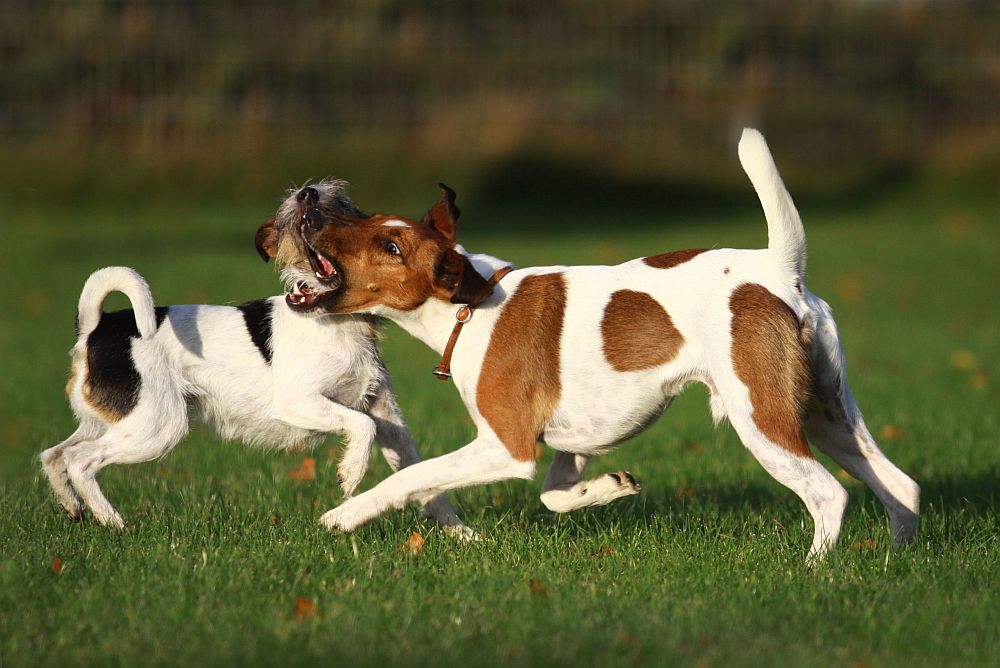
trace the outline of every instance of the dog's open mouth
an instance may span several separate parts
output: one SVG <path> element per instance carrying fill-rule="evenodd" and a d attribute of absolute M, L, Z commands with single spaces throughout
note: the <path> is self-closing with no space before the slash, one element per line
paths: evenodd
<path fill-rule="evenodd" d="M 319 284 L 328 289 L 318 289 L 309 285 L 304 281 L 298 281 L 293 290 L 286 295 L 286 302 L 293 310 L 304 311 L 313 309 L 329 301 L 336 296 L 343 284 L 343 275 L 336 263 L 318 251 L 302 235 L 307 257 L 315 278 Z"/>

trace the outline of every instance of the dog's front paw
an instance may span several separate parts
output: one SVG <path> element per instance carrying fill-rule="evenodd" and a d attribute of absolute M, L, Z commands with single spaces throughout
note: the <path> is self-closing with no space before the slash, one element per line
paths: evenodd
<path fill-rule="evenodd" d="M 77 498 L 65 501 L 63 499 L 59 499 L 59 505 L 71 522 L 79 522 L 83 520 L 84 516 L 84 504 Z"/>
<path fill-rule="evenodd" d="M 125 527 L 125 523 L 123 519 L 117 511 L 112 511 L 110 514 L 104 515 L 94 512 L 94 519 L 100 524 L 105 527 L 113 530 L 118 533 L 122 533 Z"/>
<path fill-rule="evenodd" d="M 337 478 L 346 499 L 351 498 L 357 488 L 360 484 L 367 470 L 346 464 L 342 461 L 338 468 Z"/>
<path fill-rule="evenodd" d="M 480 542 L 483 538 L 473 529 L 466 525 L 460 523 L 458 524 L 444 524 L 441 528 L 447 535 L 451 536 L 464 543 L 475 542 Z"/>
<path fill-rule="evenodd" d="M 320 524 L 328 531 L 335 534 L 353 531 L 364 522 L 364 518 L 355 510 L 355 505 L 350 500 L 343 504 L 323 514 L 320 519 Z"/>

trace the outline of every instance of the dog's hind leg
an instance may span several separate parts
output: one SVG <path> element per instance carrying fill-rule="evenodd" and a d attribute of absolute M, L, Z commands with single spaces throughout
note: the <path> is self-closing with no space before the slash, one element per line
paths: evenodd
<path fill-rule="evenodd" d="M 809 440 L 851 475 L 866 484 L 882 502 L 889 514 L 894 545 L 900 546 L 914 540 L 919 524 L 919 486 L 896 466 L 881 452 L 858 412 L 856 421 L 852 421 L 840 407 L 814 403 L 805 427 Z"/>
<path fill-rule="evenodd" d="M 727 401 L 727 410 L 730 420 L 744 444 L 772 477 L 796 493 L 806 506 L 814 522 L 814 533 L 807 560 L 812 561 L 820 558 L 836 544 L 841 528 L 843 512 L 848 499 L 847 491 L 810 453 L 790 451 L 786 444 L 780 444 L 768 437 L 757 425 L 751 416 L 753 410 L 748 406 L 735 406 Z"/>
<path fill-rule="evenodd" d="M 813 456 L 802 429 L 803 407 L 808 400 L 811 374 L 809 352 L 810 329 L 801 325 L 790 308 L 775 295 L 761 285 L 745 284 L 735 290 L 731 297 L 730 355 L 712 360 L 712 382 L 721 395 L 725 411 L 744 444 L 773 477 L 796 493 L 805 504 L 814 521 L 814 532 L 808 560 L 815 560 L 834 546 L 839 535 L 847 494 L 844 488 Z"/>
<path fill-rule="evenodd" d="M 892 535 L 896 546 L 912 541 L 918 530 L 920 487 L 883 454 L 869 431 L 847 383 L 844 359 L 839 340 L 832 317 L 822 321 L 817 333 L 813 367 L 813 394 L 804 426 L 810 441 L 854 477 L 865 483 L 876 495 L 885 506 L 890 518 Z"/>
<path fill-rule="evenodd" d="M 634 477 L 627 471 L 608 473 L 591 480 L 580 482 L 582 474 L 589 460 L 587 456 L 557 451 L 546 475 L 540 497 L 544 505 L 551 511 L 562 513 L 589 506 L 604 505 L 623 497 L 638 494 L 641 488 L 636 482 Z"/>
<path fill-rule="evenodd" d="M 156 385 L 148 379 L 142 389 L 144 398 L 127 417 L 113 424 L 99 437 L 73 445 L 62 453 L 71 484 L 99 523 L 120 530 L 124 527 L 123 519 L 103 494 L 96 480 L 98 473 L 108 465 L 141 463 L 165 456 L 188 431 L 187 405 L 182 394 L 169 384 Z"/>
<path fill-rule="evenodd" d="M 64 451 L 93 437 L 95 432 L 91 427 L 81 424 L 73 434 L 61 443 L 45 450 L 39 456 L 43 471 L 52 489 L 59 504 L 65 511 L 71 520 L 78 521 L 82 518 L 84 508 L 83 503 L 70 481 L 64 456 Z"/>
<path fill-rule="evenodd" d="M 124 527 L 124 520 L 103 494 L 96 480 L 98 473 L 107 466 L 113 464 L 135 464 L 153 460 L 163 456 L 183 437 L 185 430 L 165 429 L 152 434 L 147 431 L 136 435 L 116 427 L 94 440 L 80 443 L 65 451 L 63 456 L 66 463 L 68 476 L 74 488 L 99 523 L 121 531 Z"/>

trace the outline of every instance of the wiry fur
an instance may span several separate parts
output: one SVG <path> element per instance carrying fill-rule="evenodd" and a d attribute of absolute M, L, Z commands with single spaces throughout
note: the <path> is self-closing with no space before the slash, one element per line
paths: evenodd
<path fill-rule="evenodd" d="M 296 198 L 299 192 L 305 187 L 315 188 L 319 195 L 318 207 L 323 210 L 332 211 L 359 216 L 365 215 L 353 202 L 347 193 L 349 186 L 348 181 L 332 178 L 326 178 L 313 184 L 308 182 L 300 186 L 289 189 L 275 217 L 275 223 L 278 230 L 283 230 L 289 226 L 299 222 L 301 211 L 300 205 Z"/>
<path fill-rule="evenodd" d="M 330 530 L 351 530 L 391 508 L 450 489 L 535 474 L 535 462 L 524 458 L 526 431 L 557 451 L 542 489 L 542 502 L 553 511 L 564 512 L 634 494 L 639 490 L 630 474 L 620 472 L 580 481 L 588 460 L 647 426 L 690 381 L 708 385 L 714 419 L 727 416 L 746 447 L 775 479 L 797 493 L 815 522 L 809 559 L 820 557 L 836 543 L 847 498 L 846 490 L 812 455 L 803 436 L 874 490 L 889 512 L 894 540 L 901 545 L 915 537 L 919 515 L 919 487 L 879 451 L 847 386 L 844 357 L 829 307 L 804 287 L 805 238 L 800 221 L 761 135 L 749 129 L 740 144 L 740 158 L 762 201 L 768 222 L 769 247 L 761 250 L 718 249 L 635 260 L 616 266 L 538 267 L 515 270 L 499 281 L 492 297 L 481 303 L 463 330 L 451 360 L 452 377 L 478 430 L 476 440 L 454 452 L 402 470 L 323 516 L 322 521 Z M 615 292 L 629 290 L 656 302 L 672 321 L 671 341 L 684 340 L 675 354 L 659 356 L 638 350 L 629 360 L 650 360 L 623 371 L 611 366 L 601 323 Z M 403 271 L 359 312 L 374 312 L 389 317 L 440 353 L 455 321 L 454 305 L 429 291 L 416 308 L 392 309 L 393 289 L 409 293 L 427 281 L 421 264 L 409 263 L 404 250 Z M 349 276 L 366 273 L 378 247 L 353 253 L 357 239 L 378 238 L 382 217 L 315 232 L 314 248 L 339 263 L 348 277 L 341 299 L 328 308 L 359 303 Z M 439 243 L 438 253 L 448 253 L 455 238 L 441 240 L 418 229 L 396 229 L 394 239 L 411 254 L 428 254 L 427 244 Z M 543 276 L 564 287 L 561 299 L 519 300 L 523 290 Z M 618 318 L 615 326 L 632 332 L 634 345 L 657 346 L 656 338 L 636 329 L 635 319 Z M 477 256 L 472 266 L 488 277 L 502 262 Z M 539 343 L 539 336 L 555 337 L 556 353 Z M 488 373 L 503 355 L 503 377 Z M 619 344 L 611 354 L 624 354 Z"/>
<path fill-rule="evenodd" d="M 270 340 L 254 341 L 242 307 L 203 305 L 170 306 L 157 326 L 151 291 L 142 276 L 127 267 L 110 267 L 96 271 L 84 285 L 79 306 L 78 339 L 72 351 L 72 369 L 67 394 L 80 425 L 70 438 L 40 454 L 44 471 L 60 504 L 73 519 L 81 519 L 85 505 L 99 522 L 121 530 L 123 519 L 101 492 L 95 476 L 109 464 L 141 463 L 165 456 L 188 431 L 188 406 L 194 406 L 222 437 L 253 445 L 283 449 L 315 446 L 335 432 L 344 436 L 344 452 L 337 469 L 345 494 L 350 497 L 367 470 L 372 443 L 376 437 L 386 460 L 394 471 L 420 460 L 400 415 L 388 375 L 378 355 L 375 322 L 370 316 L 306 315 L 294 312 L 280 295 L 257 305 L 257 313 L 269 313 Z M 102 330 L 101 304 L 112 290 L 126 293 L 134 309 L 112 319 L 117 323 L 135 324 L 135 329 L 115 337 L 126 349 L 108 352 L 123 371 L 98 380 L 91 365 L 91 348 L 99 343 L 107 351 L 107 322 Z M 466 530 L 443 497 L 429 499 L 426 510 L 443 525 L 465 534 Z M 343 193 L 344 182 L 327 180 L 321 185 L 331 207 L 357 211 Z M 126 410 L 109 411 L 99 403 L 103 393 L 121 398 Z"/>

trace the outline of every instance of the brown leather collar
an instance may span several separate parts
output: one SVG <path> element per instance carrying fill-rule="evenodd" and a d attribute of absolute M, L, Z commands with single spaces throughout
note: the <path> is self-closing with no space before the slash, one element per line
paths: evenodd
<path fill-rule="evenodd" d="M 451 379 L 450 365 L 451 357 L 459 335 L 465 323 L 470 321 L 475 309 L 482 301 L 473 304 L 461 305 L 456 312 L 456 323 L 443 351 L 440 363 L 432 372 L 437 379 L 444 380 Z M 509 265 L 496 271 L 487 282 L 491 290 L 490 295 L 492 294 L 492 290 L 500 280 L 514 269 Z"/>

